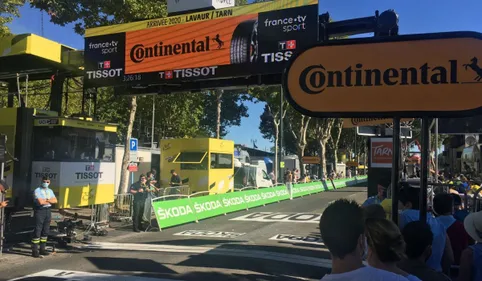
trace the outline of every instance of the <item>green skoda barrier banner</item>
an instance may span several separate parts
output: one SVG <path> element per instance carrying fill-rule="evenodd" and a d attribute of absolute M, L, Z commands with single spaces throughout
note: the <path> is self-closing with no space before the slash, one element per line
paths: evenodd
<path fill-rule="evenodd" d="M 153 203 L 153 209 L 155 213 L 158 224 L 164 228 L 168 227 L 182 224 L 190 222 L 196 221 L 196 214 L 190 198 L 184 198 L 186 199 L 181 199 L 165 201 L 158 201 Z"/>
<path fill-rule="evenodd" d="M 230 193 L 205 196 L 165 201 L 154 201 L 152 205 L 160 229 L 213 217 L 242 210 L 256 207 L 289 199 L 289 194 L 286 186 L 276 186 L 278 187 L 256 189 Z M 308 195 L 325 191 L 327 186 L 329 190 L 333 189 L 331 183 L 321 181 L 302 184 L 297 184 L 293 185 L 293 198 Z M 366 176 L 356 178 L 337 180 L 333 181 L 337 188 L 349 186 L 366 181 Z"/>

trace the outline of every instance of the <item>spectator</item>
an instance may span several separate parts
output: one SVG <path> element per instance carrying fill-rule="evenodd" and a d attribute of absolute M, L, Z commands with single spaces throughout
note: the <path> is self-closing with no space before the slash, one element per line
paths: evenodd
<path fill-rule="evenodd" d="M 364 214 L 366 219 L 375 218 L 379 218 L 383 219 L 386 218 L 386 214 L 384 209 L 381 205 L 377 204 L 374 204 L 366 206 L 363 207 L 364 210 Z"/>
<path fill-rule="evenodd" d="M 293 198 L 293 189 L 292 191 L 293 183 L 293 176 L 290 170 L 289 169 L 286 173 L 286 177 L 285 181 L 288 193 L 289 193 L 290 199 L 291 201 Z"/>
<path fill-rule="evenodd" d="M 477 281 L 482 280 L 482 216 L 482 212 L 475 212 L 477 213 L 472 213 L 467 216 L 464 222 L 464 226 L 466 231 L 471 238 L 477 243 L 471 246 L 470 246 L 463 251 L 460 261 L 460 265 L 459 276 L 458 281 Z"/>
<path fill-rule="evenodd" d="M 454 208 L 454 215 L 453 215 L 456 220 L 462 222 L 462 224 L 469 213 L 468 211 L 464 209 L 464 205 L 463 205 L 461 197 L 457 194 L 449 194 L 452 196 Z"/>
<path fill-rule="evenodd" d="M 434 235 L 433 240 L 432 253 L 430 257 L 427 261 L 427 265 L 440 273 L 444 268 L 444 272 L 449 272 L 451 264 L 453 263 L 453 254 L 449 239 L 447 236 L 444 226 L 437 221 L 434 217 L 427 215 L 427 222 L 430 226 L 433 234 Z M 401 189 L 399 195 L 399 208 L 401 211 L 399 218 L 399 224 L 402 231 L 405 225 L 413 221 L 417 221 L 420 219 L 419 202 L 419 188 L 414 188 L 408 185 L 407 185 Z"/>
<path fill-rule="evenodd" d="M 468 247 L 470 239 L 464 228 L 464 226 L 462 222 L 456 220 L 453 215 L 453 198 L 450 194 L 442 193 L 435 196 L 433 200 L 434 212 L 438 215 L 436 219 L 444 226 L 448 236 L 453 251 L 454 259 L 454 264 L 459 265 L 462 252 L 464 250 Z"/>
<path fill-rule="evenodd" d="M 170 171 L 171 175 L 170 186 L 173 187 L 177 186 L 181 186 L 181 179 L 179 175 L 178 175 L 174 169 Z"/>
<path fill-rule="evenodd" d="M 366 206 L 372 204 L 381 204 L 381 203 L 386 197 L 386 188 L 383 186 L 379 184 L 378 183 L 377 190 L 377 195 L 369 197 L 363 204 L 363 206 Z"/>
<path fill-rule="evenodd" d="M 367 237 L 368 251 L 367 260 L 369 265 L 373 267 L 400 275 L 411 281 L 420 281 L 420 279 L 404 271 L 397 267 L 397 263 L 405 257 L 405 243 L 397 225 L 390 221 L 384 218 L 368 218 L 365 223 L 365 236 Z"/>
<path fill-rule="evenodd" d="M 153 179 L 157 181 L 158 180 L 157 177 L 157 170 L 154 168 L 152 168 L 150 172 L 153 176 Z"/>
<path fill-rule="evenodd" d="M 381 205 L 385 212 L 386 216 L 387 219 L 391 219 L 392 207 L 392 199 L 388 198 L 384 200 L 383 200 L 380 205 Z"/>
<path fill-rule="evenodd" d="M 5 200 L 5 196 L 6 192 L 9 188 L 8 184 L 2 179 L 0 179 L 0 193 L 2 194 L 0 198 L 1 202 L 0 203 L 0 209 L 8 206 L 8 200 Z"/>
<path fill-rule="evenodd" d="M 339 281 L 365 281 L 376 280 L 391 281 L 395 280 L 400 281 L 407 281 L 408 279 L 394 273 L 363 265 L 362 260 L 362 256 L 366 255 L 367 248 L 366 243 L 366 238 L 364 234 L 364 220 L 363 209 L 354 201 L 349 201 L 345 199 L 339 199 L 327 207 L 323 213 L 319 225 L 321 235 L 326 247 L 330 250 L 332 265 L 332 273 L 324 276 L 321 280 L 326 281 L 336 280 Z"/>
<path fill-rule="evenodd" d="M 435 271 L 426 264 L 427 259 L 431 256 L 432 250 L 433 235 L 429 225 L 420 221 L 414 221 L 407 224 L 404 228 L 402 232 L 406 246 L 405 252 L 407 257 L 408 258 L 397 264 L 399 268 L 415 276 L 424 281 L 450 281 L 451 279 L 443 273 Z"/>
<path fill-rule="evenodd" d="M 269 176 L 273 184 L 276 184 L 276 177 L 273 171 L 272 170 L 269 174 Z"/>

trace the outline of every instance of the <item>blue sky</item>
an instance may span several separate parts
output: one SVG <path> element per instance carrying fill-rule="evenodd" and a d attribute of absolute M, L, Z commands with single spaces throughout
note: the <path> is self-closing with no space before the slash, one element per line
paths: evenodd
<path fill-rule="evenodd" d="M 388 9 L 394 9 L 399 15 L 400 34 L 406 34 L 466 30 L 482 32 L 482 25 L 479 21 L 482 8 L 482 1 L 472 0 L 459 1 L 449 0 L 428 1 L 424 0 L 339 0 L 320 0 L 319 7 L 320 13 L 329 12 L 334 21 L 374 15 L 376 9 L 382 12 Z M 264 105 L 260 103 L 256 104 L 249 104 L 249 118 L 243 119 L 240 127 L 232 127 L 227 137 L 238 143 L 246 144 L 251 146 L 251 139 L 256 139 L 259 149 L 269 148 L 273 145 L 267 140 L 263 139 L 258 129 L 259 121 Z M 72 24 L 64 27 L 52 25 L 45 14 L 44 19 L 44 36 L 50 39 L 78 49 L 83 49 L 83 38 L 73 32 Z M 41 35 L 41 15 L 39 11 L 31 9 L 26 5 L 21 10 L 21 17 L 15 20 L 10 26 L 13 33 L 33 33 Z"/>

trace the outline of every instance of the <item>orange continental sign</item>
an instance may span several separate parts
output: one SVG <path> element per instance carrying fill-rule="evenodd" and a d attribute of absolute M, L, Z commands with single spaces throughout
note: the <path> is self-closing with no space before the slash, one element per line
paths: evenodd
<path fill-rule="evenodd" d="M 343 121 L 343 128 L 354 128 L 360 126 L 371 126 L 383 124 L 393 123 L 393 119 L 391 118 L 344 118 Z M 402 122 L 406 122 L 413 121 L 413 119 L 407 118 L 399 120 Z"/>
<path fill-rule="evenodd" d="M 307 49 L 294 57 L 285 72 L 284 85 L 288 99 L 295 108 L 306 115 L 321 117 L 333 116 L 346 117 L 390 117 L 396 115 L 406 117 L 419 117 L 425 115 L 436 117 L 482 113 L 482 60 L 482 34 L 473 32 L 452 32 L 446 33 L 411 35 L 382 38 L 371 38 L 333 41 Z"/>
<path fill-rule="evenodd" d="M 316 156 L 306 156 L 302 157 L 302 160 L 303 164 L 319 164 L 321 160 L 320 157 Z"/>
<path fill-rule="evenodd" d="M 185 24 L 154 29 L 147 29 L 129 32 L 126 33 L 125 74 L 150 72 L 157 71 L 212 66 L 229 65 L 231 60 L 230 54 L 231 44 L 231 38 L 234 31 L 239 24 L 246 21 L 257 19 L 258 14 L 250 14 L 232 18 L 218 19 Z"/>

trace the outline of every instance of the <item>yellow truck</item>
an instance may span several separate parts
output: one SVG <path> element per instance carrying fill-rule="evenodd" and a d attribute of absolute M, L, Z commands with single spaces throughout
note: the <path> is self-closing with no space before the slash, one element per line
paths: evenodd
<path fill-rule="evenodd" d="M 171 179 L 171 170 L 175 170 L 179 175 L 182 181 L 182 185 L 189 187 L 185 193 L 205 192 L 209 194 L 217 194 L 231 192 L 234 190 L 234 142 L 229 140 L 206 138 L 196 138 L 190 139 L 187 138 L 183 139 L 169 139 L 161 140 L 160 144 L 161 156 L 160 179 L 162 187 L 169 187 Z"/>

